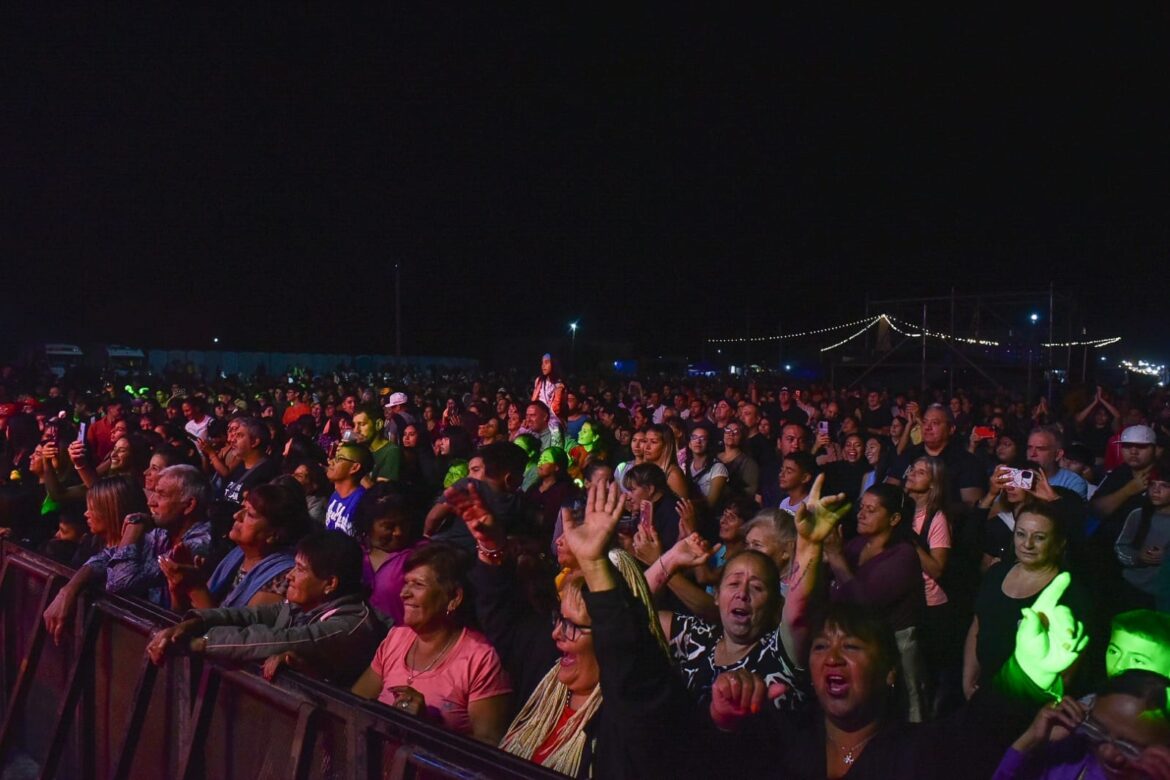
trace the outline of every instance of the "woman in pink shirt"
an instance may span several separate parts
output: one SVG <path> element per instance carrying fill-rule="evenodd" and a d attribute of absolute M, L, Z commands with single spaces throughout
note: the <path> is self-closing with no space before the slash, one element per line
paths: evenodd
<path fill-rule="evenodd" d="M 511 684 L 494 649 L 483 635 L 462 625 L 459 615 L 466 589 L 467 562 L 461 552 L 448 545 L 433 543 L 414 551 L 406 562 L 402 601 L 404 612 L 403 623 L 392 628 L 379 648 L 370 667 L 351 689 L 356 695 L 377 700 L 405 713 L 426 719 L 493 745 L 498 744 L 506 729 Z"/>
<path fill-rule="evenodd" d="M 952 543 L 951 523 L 943 510 L 947 490 L 945 465 L 940 458 L 925 456 L 916 460 L 906 473 L 905 490 L 916 506 L 913 528 L 924 585 L 927 608 L 924 616 L 923 651 L 927 669 L 928 695 L 938 702 L 944 697 L 957 701 L 961 691 L 961 657 L 957 651 L 962 645 L 959 624 L 947 594 L 939 583 L 947 569 Z"/>

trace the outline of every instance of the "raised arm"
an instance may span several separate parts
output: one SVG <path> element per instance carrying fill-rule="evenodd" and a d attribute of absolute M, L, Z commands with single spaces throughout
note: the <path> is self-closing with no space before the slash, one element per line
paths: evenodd
<path fill-rule="evenodd" d="M 816 589 L 817 576 L 826 538 L 835 533 L 840 520 L 848 513 L 850 506 L 845 500 L 845 495 L 821 496 L 825 477 L 821 473 L 814 481 L 807 499 L 797 509 L 796 518 L 797 540 L 788 593 L 783 609 L 780 636 L 790 657 L 803 667 L 807 661 L 810 625 L 809 607 Z"/>

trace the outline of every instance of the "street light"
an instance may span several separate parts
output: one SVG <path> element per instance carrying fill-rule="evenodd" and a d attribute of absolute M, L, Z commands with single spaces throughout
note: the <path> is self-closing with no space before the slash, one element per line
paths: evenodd
<path fill-rule="evenodd" d="M 569 328 L 571 332 L 571 363 L 574 370 L 575 370 L 575 338 L 578 327 L 578 322 L 574 321 L 569 324 Z"/>

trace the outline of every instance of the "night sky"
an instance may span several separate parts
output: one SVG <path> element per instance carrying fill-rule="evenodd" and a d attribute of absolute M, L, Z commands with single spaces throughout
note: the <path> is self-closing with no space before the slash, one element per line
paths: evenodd
<path fill-rule="evenodd" d="M 942 11 L 914 17 L 868 11 L 730 18 L 663 7 L 575 16 L 546 4 L 520 10 L 480 8 L 349 10 L 277 6 L 243 11 L 4 8 L 0 13 L 4 210 L 0 250 L 6 281 L 0 323 L 13 339 L 103 340 L 152 347 L 206 348 L 215 335 L 229 348 L 393 352 L 393 262 L 402 262 L 404 353 L 489 355 L 494 341 L 519 335 L 560 337 L 570 319 L 581 319 L 581 338 L 632 341 L 642 349 L 694 355 L 704 337 L 770 332 L 774 323 L 812 327 L 860 317 L 865 298 L 1057 287 L 1080 298 L 1090 336 L 1124 335 L 1134 357 L 1170 357 L 1163 345 L 1170 164 L 1166 6 L 1104 7 L 1094 16 Z"/>

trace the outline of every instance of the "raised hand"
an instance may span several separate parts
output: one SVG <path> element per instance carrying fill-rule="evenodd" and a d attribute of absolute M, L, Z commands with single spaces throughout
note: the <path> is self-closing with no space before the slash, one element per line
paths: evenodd
<path fill-rule="evenodd" d="M 84 443 L 80 441 L 74 441 L 68 445 L 68 454 L 75 467 L 80 467 L 85 465 L 86 461 L 86 448 Z"/>
<path fill-rule="evenodd" d="M 651 521 L 643 519 L 639 524 L 633 538 L 633 546 L 634 556 L 640 561 L 648 565 L 652 564 L 660 558 L 663 552 L 660 538 Z"/>
<path fill-rule="evenodd" d="M 695 510 L 693 502 L 688 499 L 680 499 L 676 504 L 676 510 L 679 516 L 679 537 L 688 536 L 697 529 Z"/>
<path fill-rule="evenodd" d="M 762 678 L 744 669 L 719 674 L 712 688 L 712 696 L 708 711 L 715 726 L 724 731 L 733 731 L 749 716 L 759 713 L 766 701 L 777 698 L 785 693 L 787 687 L 780 683 L 766 684 Z"/>
<path fill-rule="evenodd" d="M 723 547 L 720 543 L 712 547 L 699 533 L 693 533 L 685 537 L 681 537 L 671 549 L 670 553 L 673 564 L 683 568 L 691 568 L 706 565 L 712 556 L 716 554 Z"/>
<path fill-rule="evenodd" d="M 1051 689 L 1059 675 L 1069 668 L 1088 644 L 1089 638 L 1085 633 L 1084 626 L 1067 607 L 1057 603 L 1072 580 L 1069 572 L 1062 572 L 1040 593 L 1032 607 L 1023 609 L 1021 621 L 1017 630 L 1014 656 L 1022 669 L 1036 685 L 1046 690 Z"/>
<path fill-rule="evenodd" d="M 607 486 L 595 484 L 589 484 L 585 513 L 580 523 L 570 522 L 565 525 L 564 532 L 565 541 L 584 569 L 588 564 L 605 561 L 608 548 L 623 507 L 621 492 L 617 484 L 611 481 Z"/>
<path fill-rule="evenodd" d="M 993 497 L 999 494 L 1011 481 L 1011 467 L 1004 465 L 998 465 L 994 470 L 989 480 L 988 495 Z"/>
<path fill-rule="evenodd" d="M 1033 472 L 1033 487 L 1028 492 L 1041 501 L 1050 502 L 1059 498 L 1042 469 L 1035 469 Z"/>
<path fill-rule="evenodd" d="M 485 506 L 475 484 L 470 482 L 462 489 L 455 487 L 448 488 L 444 493 L 447 503 L 463 520 L 472 536 L 480 546 L 493 550 L 502 548 L 506 541 L 506 531 Z"/>
<path fill-rule="evenodd" d="M 1058 741 L 1068 738 L 1085 719 L 1087 713 L 1081 704 L 1074 699 L 1066 697 L 1059 701 L 1044 705 L 1037 714 L 1027 731 L 1013 743 L 1013 747 L 1020 752 L 1027 752 L 1047 742 Z"/>
<path fill-rule="evenodd" d="M 803 541 L 813 544 L 822 544 L 850 509 L 850 504 L 845 502 L 846 495 L 842 493 L 831 496 L 821 496 L 824 480 L 824 474 L 820 474 L 815 479 L 805 502 L 799 505 L 795 517 L 795 522 L 798 534 Z"/>

